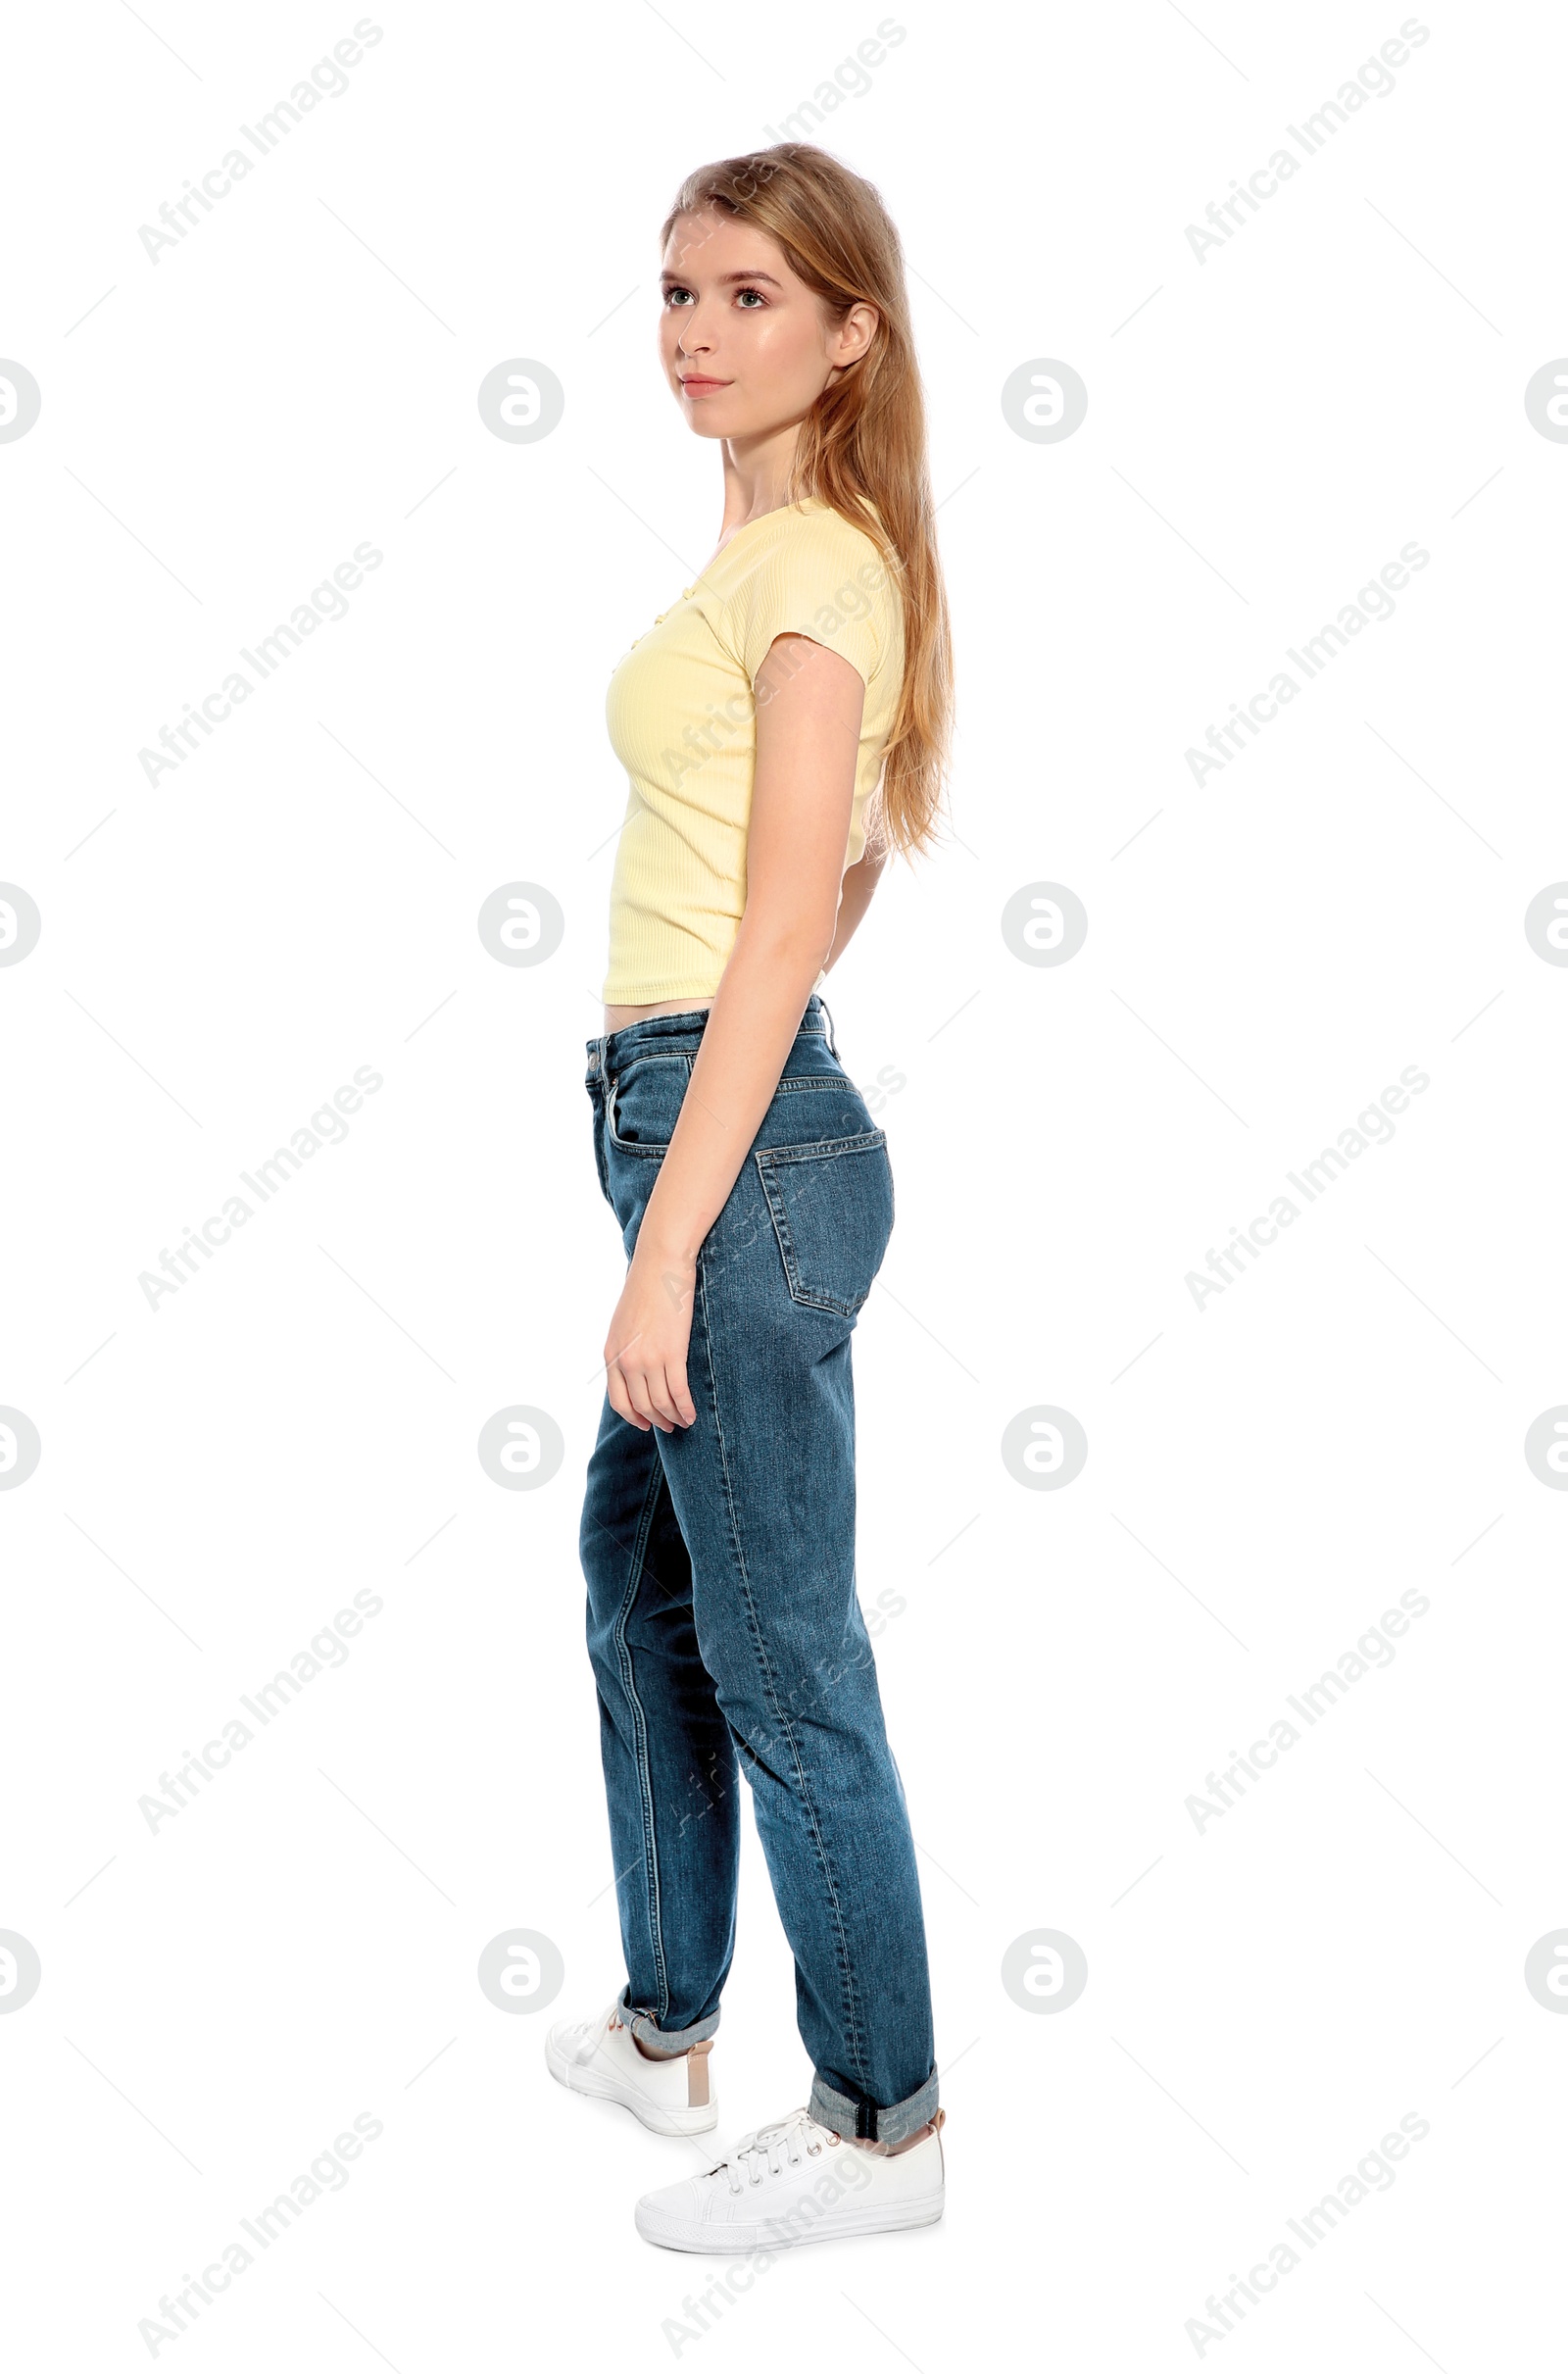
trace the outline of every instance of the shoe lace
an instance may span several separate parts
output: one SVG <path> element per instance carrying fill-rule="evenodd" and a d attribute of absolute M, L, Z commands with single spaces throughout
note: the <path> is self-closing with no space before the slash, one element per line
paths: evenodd
<path fill-rule="evenodd" d="M 730 2156 L 709 2172 L 712 2177 L 725 2176 L 730 2193 L 740 2195 L 748 2185 L 760 2186 L 770 2176 L 780 2176 L 787 2166 L 800 2165 L 806 2156 L 813 2156 L 842 2141 L 837 2134 L 818 2125 L 803 2106 L 743 2136 Z"/>
<path fill-rule="evenodd" d="M 611 2031 L 626 2024 L 622 2016 L 619 1995 L 599 2014 L 573 2022 L 570 2031 L 570 2049 L 578 2060 L 588 2060 L 599 2048 Z"/>

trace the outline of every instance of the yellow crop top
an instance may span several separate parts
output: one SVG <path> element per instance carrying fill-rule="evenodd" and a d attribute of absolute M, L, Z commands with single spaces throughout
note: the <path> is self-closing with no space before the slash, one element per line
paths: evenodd
<path fill-rule="evenodd" d="M 904 664 L 902 604 L 896 577 L 870 538 L 815 498 L 755 518 L 737 530 L 702 576 L 627 651 L 612 674 L 606 708 L 611 742 L 631 782 L 618 845 L 611 896 L 609 971 L 601 994 L 608 1004 L 639 1005 L 713 996 L 731 952 L 745 906 L 747 844 L 756 757 L 755 678 L 777 635 L 797 631 L 845 656 L 864 678 L 865 692 L 846 869 L 864 854 L 864 804 L 875 786 L 900 696 Z"/>

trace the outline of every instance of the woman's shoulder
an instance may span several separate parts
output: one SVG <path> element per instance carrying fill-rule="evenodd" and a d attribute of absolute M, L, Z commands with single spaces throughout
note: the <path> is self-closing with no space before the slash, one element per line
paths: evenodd
<path fill-rule="evenodd" d="M 903 621 L 899 581 L 871 535 L 815 497 L 763 516 L 735 551 L 732 577 L 710 620 L 753 681 L 766 652 L 780 635 L 797 632 L 824 642 L 850 659 L 870 685 L 901 665 Z"/>
<path fill-rule="evenodd" d="M 782 508 L 776 515 L 775 540 L 831 554 L 837 553 L 857 564 L 867 559 L 881 560 L 881 549 L 871 531 L 836 510 L 822 498 L 813 496 Z M 881 524 L 874 506 L 868 506 L 872 519 Z"/>
<path fill-rule="evenodd" d="M 825 589 L 858 587 L 863 595 L 893 597 L 898 591 L 898 569 L 872 534 L 815 496 L 768 514 L 745 552 L 736 556 L 740 562 L 738 594 L 784 577 L 795 583 L 808 578 Z"/>

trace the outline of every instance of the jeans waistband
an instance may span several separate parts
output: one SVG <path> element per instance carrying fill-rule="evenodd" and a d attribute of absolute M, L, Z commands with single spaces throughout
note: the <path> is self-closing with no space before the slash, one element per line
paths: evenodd
<path fill-rule="evenodd" d="M 709 1018 L 708 1009 L 649 1017 L 586 1042 L 589 1074 L 602 1074 L 619 1066 L 642 1048 L 672 1038 L 699 1040 Z M 813 991 L 805 1010 L 796 1035 L 827 1037 L 832 1045 L 831 1017 L 822 998 Z"/>

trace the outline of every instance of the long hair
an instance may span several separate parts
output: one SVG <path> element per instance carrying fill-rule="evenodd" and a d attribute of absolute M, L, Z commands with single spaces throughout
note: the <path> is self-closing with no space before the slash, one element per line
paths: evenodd
<path fill-rule="evenodd" d="M 867 350 L 823 390 L 801 428 L 788 500 L 815 497 L 871 538 L 894 576 L 904 605 L 905 668 L 900 700 L 889 735 L 871 827 L 873 838 L 910 854 L 933 839 L 946 782 L 954 702 L 949 614 L 938 556 L 926 448 L 925 407 L 915 356 L 900 237 L 876 189 L 818 147 L 785 143 L 701 168 L 683 181 L 661 233 L 662 250 L 678 216 L 711 208 L 752 223 L 777 243 L 792 270 L 839 321 L 857 302 L 876 307 L 879 324 Z"/>

